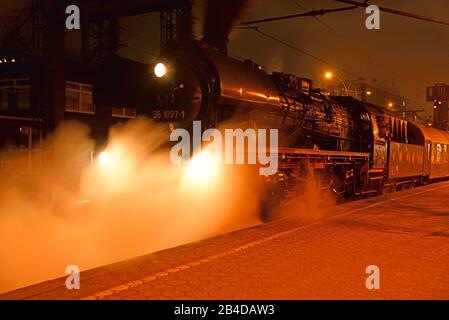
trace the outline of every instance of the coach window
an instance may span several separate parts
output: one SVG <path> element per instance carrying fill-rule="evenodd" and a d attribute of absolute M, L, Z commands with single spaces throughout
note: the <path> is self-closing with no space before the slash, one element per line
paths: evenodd
<path fill-rule="evenodd" d="M 436 151 L 435 157 L 436 163 L 440 163 L 442 159 L 441 155 L 442 153 L 442 148 L 441 144 L 437 144 L 435 147 L 435 151 Z"/>
<path fill-rule="evenodd" d="M 398 121 L 394 120 L 393 121 L 394 126 L 393 135 L 393 139 L 396 141 L 398 141 Z"/>
<path fill-rule="evenodd" d="M 446 157 L 448 157 L 447 150 L 447 145 L 445 145 L 447 144 L 443 145 L 443 162 L 446 163 L 447 163 L 448 158 Z"/>

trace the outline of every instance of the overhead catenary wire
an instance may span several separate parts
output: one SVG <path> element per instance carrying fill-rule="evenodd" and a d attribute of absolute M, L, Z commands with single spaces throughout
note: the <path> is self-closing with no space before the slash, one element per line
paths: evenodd
<path fill-rule="evenodd" d="M 255 20 L 242 22 L 239 26 L 247 26 L 238 28 L 241 29 L 248 29 L 253 30 L 260 34 L 277 42 L 295 51 L 314 59 L 319 62 L 326 65 L 331 66 L 350 75 L 358 77 L 355 73 L 340 67 L 335 66 L 323 59 L 311 54 L 304 50 L 262 31 L 257 26 L 251 26 L 251 24 L 256 24 L 269 22 L 290 19 L 309 16 L 313 17 L 330 13 L 351 10 L 361 7 L 367 7 L 370 5 L 369 0 L 365 0 L 362 2 L 347 0 L 333 0 L 336 1 L 353 5 L 353 7 L 347 7 L 335 9 L 327 9 L 313 10 L 308 12 L 292 15 L 282 16 Z M 449 21 L 440 20 L 429 17 L 422 16 L 383 7 L 379 7 L 380 10 L 391 13 L 426 21 L 448 25 L 449 25 Z M 306 9 L 293 0 L 292 0 L 295 4 L 303 9 Z M 416 102 L 410 99 L 407 99 L 408 101 L 416 103 Z"/>
<path fill-rule="evenodd" d="M 309 16 L 314 17 L 331 13 L 352 10 L 362 7 L 367 7 L 371 5 L 367 0 L 363 1 L 363 2 L 351 0 L 332 0 L 334 1 L 352 5 L 349 7 L 345 7 L 333 9 L 326 9 L 312 10 L 308 12 L 291 15 L 282 16 L 274 17 L 242 22 L 241 25 L 246 25 L 263 23 L 275 21 L 291 19 Z M 378 6 L 379 10 L 389 13 L 420 20 L 449 26 L 449 21 L 421 15 L 416 14 L 398 10 L 384 7 L 382 6 Z"/>
<path fill-rule="evenodd" d="M 295 46 L 287 42 L 265 32 L 260 30 L 258 27 L 252 26 L 246 27 L 239 27 L 238 30 L 252 30 L 267 38 L 277 42 L 301 54 L 309 57 L 325 65 L 341 71 L 347 74 L 356 77 L 357 79 L 361 78 L 356 73 L 341 67 L 336 66 L 325 60 L 317 56 Z M 422 104 L 417 102 L 412 99 L 405 99 L 409 102 L 416 106 L 421 106 Z M 405 98 L 395 93 L 389 92 L 390 95 L 402 100 Z M 380 89 L 386 91 L 386 90 L 387 89 Z M 371 82 L 366 79 L 366 81 Z"/>
<path fill-rule="evenodd" d="M 315 20 L 326 28 L 332 32 L 339 38 L 350 48 L 353 50 L 355 48 L 362 54 L 367 57 L 368 60 L 371 59 L 370 55 L 368 54 L 363 50 L 359 47 L 359 44 L 355 43 L 344 36 L 338 31 L 330 25 L 318 17 L 314 17 Z M 301 4 L 296 0 L 290 0 L 290 2 L 301 9 L 305 11 L 305 12 L 311 10 Z M 364 0 L 367 2 L 370 0 Z"/>
<path fill-rule="evenodd" d="M 345 73 L 349 75 L 355 76 L 359 76 L 355 73 L 340 67 L 336 66 L 329 62 L 315 55 L 308 52 L 289 43 L 285 41 L 267 33 L 261 30 L 257 27 L 253 27 L 249 26 L 250 27 L 241 27 L 238 29 L 243 30 L 252 30 L 267 38 L 277 42 L 299 53 L 309 57 L 325 65 L 330 66 Z"/>
<path fill-rule="evenodd" d="M 407 17 L 419 20 L 435 23 L 449 26 L 449 21 L 420 15 L 402 11 L 394 9 L 378 6 L 379 10 L 382 11 L 389 13 Z M 350 0 L 332 0 L 334 1 L 347 4 L 351 4 L 357 7 L 366 7 L 370 6 L 370 4 L 366 2 L 368 1 L 362 2 Z"/>
<path fill-rule="evenodd" d="M 334 28 L 324 21 L 318 17 L 314 17 L 316 21 L 334 33 L 341 39 L 350 45 L 354 45 L 350 41 Z M 296 0 L 290 0 L 291 4 L 292 2 L 293 4 L 306 12 L 311 10 L 302 5 Z"/>
<path fill-rule="evenodd" d="M 353 10 L 358 8 L 358 6 L 352 5 L 354 6 L 331 9 L 326 9 L 312 10 L 304 13 L 300 13 L 291 15 L 282 16 L 267 18 L 255 20 L 245 21 L 240 24 L 241 25 L 247 25 L 263 23 L 281 20 L 285 20 L 290 19 L 302 17 L 314 17 L 331 13 L 339 12 L 344 11 Z"/>
<path fill-rule="evenodd" d="M 351 7 L 346 7 L 331 9 L 325 9 L 313 10 L 303 13 L 296 14 L 292 15 L 283 16 L 261 19 L 245 21 L 240 24 L 241 28 L 239 29 L 248 29 L 253 30 L 264 36 L 284 45 L 291 49 L 309 57 L 325 65 L 334 67 L 336 69 L 353 76 L 357 76 L 356 73 L 346 70 L 340 67 L 335 66 L 321 58 L 309 53 L 304 50 L 297 47 L 262 31 L 257 27 L 251 26 L 251 25 L 269 22 L 290 19 L 302 17 L 315 17 L 326 14 L 339 12 L 357 9 L 359 6 L 349 6 Z M 301 6 L 296 3 L 300 8 Z"/>

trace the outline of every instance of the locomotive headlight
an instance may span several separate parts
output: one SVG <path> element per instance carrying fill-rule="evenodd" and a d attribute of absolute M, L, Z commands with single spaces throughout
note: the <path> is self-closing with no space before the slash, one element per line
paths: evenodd
<path fill-rule="evenodd" d="M 155 72 L 156 77 L 161 78 L 165 76 L 167 72 L 167 68 L 166 68 L 165 64 L 161 63 L 157 63 L 154 69 L 154 74 Z"/>
<path fill-rule="evenodd" d="M 185 174 L 185 178 L 188 182 L 197 184 L 201 184 L 208 183 L 212 182 L 217 175 L 218 171 L 218 162 L 216 158 L 209 150 L 203 150 L 198 154 L 192 157 L 186 168 Z"/>
<path fill-rule="evenodd" d="M 111 163 L 111 158 L 108 152 L 104 151 L 100 153 L 98 157 L 98 161 L 100 165 L 100 166 L 104 167 L 108 167 Z"/>

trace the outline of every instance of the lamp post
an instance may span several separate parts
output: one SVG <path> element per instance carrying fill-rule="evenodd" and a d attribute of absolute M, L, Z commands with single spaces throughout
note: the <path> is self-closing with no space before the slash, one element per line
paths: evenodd
<path fill-rule="evenodd" d="M 346 95 L 349 96 L 348 89 L 348 88 L 345 83 L 342 79 L 334 75 L 332 72 L 328 71 L 329 72 L 326 72 L 324 76 L 325 76 L 326 79 L 331 80 L 332 78 L 336 78 L 343 86 L 345 90 Z"/>

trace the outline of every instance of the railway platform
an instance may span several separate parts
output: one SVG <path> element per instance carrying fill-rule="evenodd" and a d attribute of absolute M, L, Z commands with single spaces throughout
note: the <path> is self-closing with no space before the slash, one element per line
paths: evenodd
<path fill-rule="evenodd" d="M 166 250 L 126 261 L 81 272 L 79 290 L 68 290 L 65 286 L 65 277 L 49 281 L 0 295 L 0 299 L 90 299 L 94 300 L 125 299 L 409 299 L 449 299 L 449 207 L 449 181 L 321 209 L 313 218 L 303 219 L 300 211 L 280 220 L 227 234 L 214 238 Z M 377 288 L 367 286 L 368 278 L 375 274 L 370 272 L 370 266 L 376 268 Z"/>

